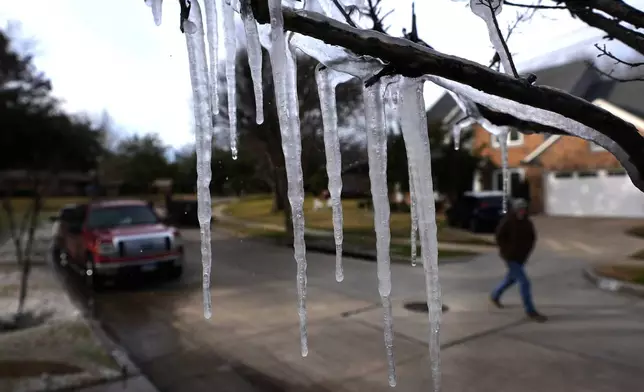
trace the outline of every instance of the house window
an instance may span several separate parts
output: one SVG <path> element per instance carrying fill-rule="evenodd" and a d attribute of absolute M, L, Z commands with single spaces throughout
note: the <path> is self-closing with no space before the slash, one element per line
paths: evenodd
<path fill-rule="evenodd" d="M 508 192 L 510 195 L 514 195 L 514 193 L 520 189 L 521 185 L 525 178 L 525 172 L 523 168 L 509 168 L 508 171 Z M 501 169 L 494 171 L 493 184 L 493 190 L 502 191 L 503 189 L 503 171 Z"/>
<path fill-rule="evenodd" d="M 577 173 L 577 176 L 580 178 L 596 177 L 598 176 L 598 172 L 596 171 L 581 171 Z"/>
<path fill-rule="evenodd" d="M 574 173 L 575 172 L 563 171 L 562 172 L 558 172 L 554 173 L 554 177 L 557 178 L 572 178 Z"/>
<path fill-rule="evenodd" d="M 513 128 L 508 134 L 508 141 L 507 143 L 508 147 L 519 146 L 523 144 L 524 140 L 524 135 L 517 130 Z M 500 146 L 496 136 L 491 134 L 491 145 L 495 148 L 499 148 Z"/>
<path fill-rule="evenodd" d="M 609 169 L 611 170 L 607 170 L 607 175 L 616 177 L 617 176 L 626 176 L 627 174 L 625 170 L 623 169 Z"/>

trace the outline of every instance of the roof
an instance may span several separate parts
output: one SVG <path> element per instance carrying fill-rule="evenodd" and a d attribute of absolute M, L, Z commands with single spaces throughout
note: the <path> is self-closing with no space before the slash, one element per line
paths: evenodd
<path fill-rule="evenodd" d="M 584 61 L 576 61 L 571 63 L 560 66 L 556 66 L 543 69 L 534 73 L 537 77 L 536 85 L 553 87 L 581 97 L 590 91 L 594 95 L 602 93 L 606 83 L 595 84 L 599 75 Z M 427 118 L 429 123 L 440 123 L 447 124 L 458 118 L 460 110 L 455 102 L 447 91 L 441 97 L 427 112 Z"/>

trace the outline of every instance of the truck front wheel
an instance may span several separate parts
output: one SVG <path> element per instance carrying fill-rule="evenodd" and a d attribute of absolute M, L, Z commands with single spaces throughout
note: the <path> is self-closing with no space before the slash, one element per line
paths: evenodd
<path fill-rule="evenodd" d="M 170 271 L 169 278 L 174 281 L 180 279 L 183 273 L 183 267 L 181 266 L 173 266 L 171 270 Z"/>

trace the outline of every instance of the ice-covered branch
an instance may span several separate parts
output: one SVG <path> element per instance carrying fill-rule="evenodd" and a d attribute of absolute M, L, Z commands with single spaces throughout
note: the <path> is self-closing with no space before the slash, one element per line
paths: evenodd
<path fill-rule="evenodd" d="M 316 13 L 296 10 L 284 7 L 283 12 L 286 29 L 321 40 L 331 45 L 341 46 L 356 54 L 374 57 L 393 65 L 397 73 L 412 78 L 428 74 L 438 76 L 455 81 L 494 96 L 502 97 L 535 108 L 556 113 L 598 131 L 589 139 L 612 152 L 628 170 L 633 183 L 644 192 L 644 139 L 633 125 L 584 100 L 553 88 L 532 85 L 526 80 L 509 77 L 477 63 L 454 56 L 447 55 L 422 45 L 413 43 L 404 39 L 392 37 L 373 31 L 359 30 Z M 254 14 L 259 23 L 268 23 L 270 19 L 264 1 L 253 0 Z M 596 137 L 598 133 L 604 137 Z M 563 129 L 563 133 L 570 133 Z"/>

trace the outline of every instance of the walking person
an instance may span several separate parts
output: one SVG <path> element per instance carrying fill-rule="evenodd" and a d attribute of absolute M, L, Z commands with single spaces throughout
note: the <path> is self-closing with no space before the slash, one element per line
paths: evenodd
<path fill-rule="evenodd" d="M 506 263 L 508 272 L 505 278 L 491 294 L 491 301 L 497 308 L 504 308 L 500 301 L 503 293 L 513 284 L 518 282 L 525 311 L 528 317 L 538 322 L 547 322 L 547 317 L 541 314 L 536 310 L 532 298 L 530 281 L 526 274 L 524 266 L 532 252 L 536 241 L 536 234 L 534 226 L 528 215 L 526 201 L 522 199 L 514 199 L 510 210 L 502 220 L 499 225 L 496 232 L 496 239 L 501 257 Z"/>

